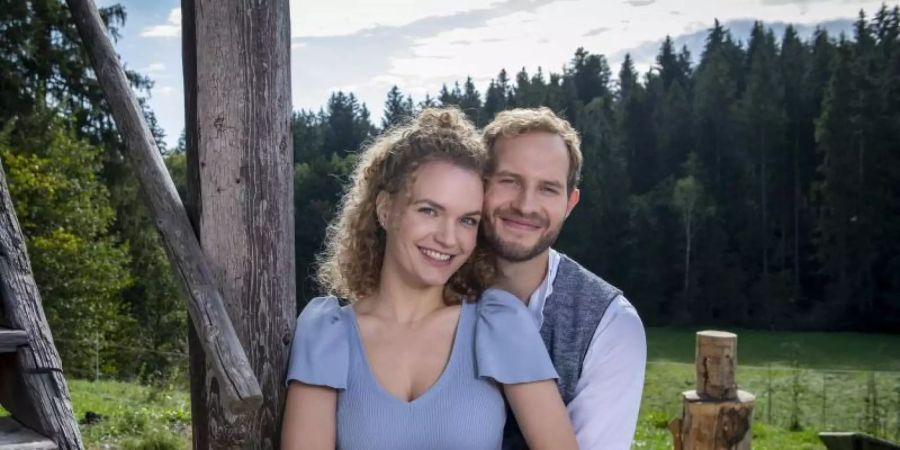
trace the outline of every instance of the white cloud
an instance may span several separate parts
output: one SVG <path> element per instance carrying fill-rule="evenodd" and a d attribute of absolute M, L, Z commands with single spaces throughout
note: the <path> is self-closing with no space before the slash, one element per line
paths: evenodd
<path fill-rule="evenodd" d="M 147 66 L 140 69 L 143 72 L 155 74 L 158 73 L 165 72 L 166 66 L 162 63 L 152 63 Z"/>
<path fill-rule="evenodd" d="M 424 18 L 450 15 L 470 11 L 490 8 L 501 2 L 500 0 L 455 0 L 451 2 L 444 0 L 331 0 L 327 1 L 313 0 L 290 0 L 290 7 L 292 37 L 315 37 L 347 35 L 378 26 L 402 26 Z"/>
<path fill-rule="evenodd" d="M 810 9 L 800 0 L 799 4 L 775 3 L 770 0 L 743 1 L 701 0 L 686 2 L 679 0 L 656 0 L 652 7 L 634 7 L 638 2 L 647 4 L 648 0 L 619 0 L 618 4 L 588 0 L 560 0 L 527 12 L 518 12 L 490 20 L 478 27 L 439 30 L 433 35 L 416 39 L 409 55 L 393 58 L 389 74 L 408 79 L 463 79 L 467 74 L 476 78 L 495 77 L 502 67 L 513 73 L 525 66 L 531 74 L 539 65 L 547 72 L 558 72 L 562 64 L 571 58 L 575 49 L 582 46 L 591 52 L 611 56 L 625 49 L 635 48 L 647 43 L 659 41 L 666 35 L 677 36 L 711 28 L 714 18 L 723 21 L 752 18 L 766 22 L 787 21 L 809 24 L 840 18 L 853 17 L 860 8 L 873 12 L 880 7 L 881 1 L 857 1 L 851 6 L 844 0 L 819 0 L 815 9 Z M 650 65 L 649 61 L 635 61 L 641 66 Z M 611 61 L 614 71 L 620 61 Z M 677 19 L 673 19 L 673 11 L 678 13 Z"/>
<path fill-rule="evenodd" d="M 171 86 L 164 86 L 154 89 L 154 93 L 157 94 L 164 96 L 168 96 L 174 93 L 175 93 L 175 88 Z"/>
<path fill-rule="evenodd" d="M 181 26 L 181 8 L 175 8 L 170 11 L 166 24 L 164 24 L 145 27 L 141 33 L 141 37 L 164 38 L 176 38 L 180 36 Z"/>

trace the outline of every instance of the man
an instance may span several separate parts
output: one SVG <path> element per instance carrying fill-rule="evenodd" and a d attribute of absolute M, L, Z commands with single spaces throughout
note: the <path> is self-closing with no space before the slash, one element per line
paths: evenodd
<path fill-rule="evenodd" d="M 486 188 L 483 228 L 486 239 L 498 254 L 500 273 L 497 286 L 511 292 L 526 303 L 541 333 L 560 378 L 559 387 L 568 410 L 581 449 L 626 450 L 631 447 L 639 409 L 646 359 L 646 341 L 643 326 L 636 311 L 619 290 L 564 255 L 550 248 L 557 238 L 565 220 L 579 201 L 580 193 L 578 189 L 582 160 L 578 135 L 571 125 L 546 108 L 513 110 L 500 113 L 484 130 L 484 139 L 491 156 Z M 503 449 L 523 449 L 525 444 L 514 418 L 509 417 Z"/>

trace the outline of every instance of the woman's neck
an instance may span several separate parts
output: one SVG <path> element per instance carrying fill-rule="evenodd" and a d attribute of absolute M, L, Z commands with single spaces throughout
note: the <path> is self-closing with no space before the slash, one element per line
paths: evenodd
<path fill-rule="evenodd" d="M 443 297 L 444 286 L 416 286 L 409 282 L 397 268 L 385 260 L 382 269 L 379 286 L 373 294 L 357 304 L 356 311 L 362 314 L 369 314 L 385 319 L 402 323 L 415 322 L 446 306 Z"/>

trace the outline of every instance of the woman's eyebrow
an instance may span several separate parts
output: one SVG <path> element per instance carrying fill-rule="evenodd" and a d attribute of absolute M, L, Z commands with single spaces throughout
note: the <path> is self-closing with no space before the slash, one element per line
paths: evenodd
<path fill-rule="evenodd" d="M 446 208 L 440 204 L 430 199 L 424 198 L 412 202 L 412 205 L 416 205 L 423 204 L 431 207 L 442 212 L 446 211 Z M 482 216 L 482 210 L 480 209 L 478 210 L 474 210 L 461 215 L 462 216 Z"/>
<path fill-rule="evenodd" d="M 425 204 L 431 207 L 440 211 L 445 211 L 446 209 L 444 206 L 432 200 L 425 198 L 424 199 L 420 199 L 413 202 L 412 204 L 414 205 Z"/>

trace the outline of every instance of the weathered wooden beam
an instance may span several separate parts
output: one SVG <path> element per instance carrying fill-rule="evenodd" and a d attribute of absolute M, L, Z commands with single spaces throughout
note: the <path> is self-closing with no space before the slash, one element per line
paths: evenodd
<path fill-rule="evenodd" d="M 22 332 L 27 340 L 27 345 L 18 348 L 14 354 L 0 354 L 0 401 L 9 412 L 28 427 L 38 431 L 49 437 L 62 449 L 83 449 L 82 438 L 75 419 L 60 359 L 53 342 L 51 332 L 42 308 L 41 298 L 34 278 L 21 229 L 9 193 L 4 171 L 0 160 L 0 302 L 4 325 L 18 330 L 11 333 L 13 341 L 19 340 Z"/>
<path fill-rule="evenodd" d="M 821 432 L 818 436 L 826 446 L 828 450 L 900 450 L 900 444 L 875 437 L 864 433 L 854 432 Z"/>
<path fill-rule="evenodd" d="M 54 442 L 26 427 L 10 417 L 0 418 L 0 450 L 56 450 L 59 448 Z"/>
<path fill-rule="evenodd" d="M 228 315 L 208 264 L 181 201 L 169 176 L 135 95 L 130 88 L 124 72 L 100 18 L 96 7 L 91 0 L 66 0 L 114 118 L 118 129 L 126 144 L 126 154 L 138 176 L 142 190 L 186 299 L 189 313 L 195 327 L 207 361 L 218 379 L 218 393 L 222 398 L 222 404 L 229 413 L 236 414 L 257 410 L 262 404 L 261 389 Z"/>
<path fill-rule="evenodd" d="M 0 328 L 0 353 L 4 353 L 15 352 L 20 346 L 28 345 L 28 334 L 21 330 L 13 330 L 1 327 Z"/>
<path fill-rule="evenodd" d="M 284 377 L 292 332 L 296 319 L 295 284 L 290 69 L 290 17 L 288 0 L 255 1 L 237 0 L 182 0 L 183 62 L 185 92 L 188 195 L 187 204 L 204 251 L 211 264 L 230 317 L 263 389 L 264 405 L 255 416 L 231 417 L 222 413 L 215 378 L 203 373 L 204 361 L 191 358 L 192 403 L 206 402 L 194 414 L 194 449 L 253 449 L 277 448 L 285 392 Z"/>

